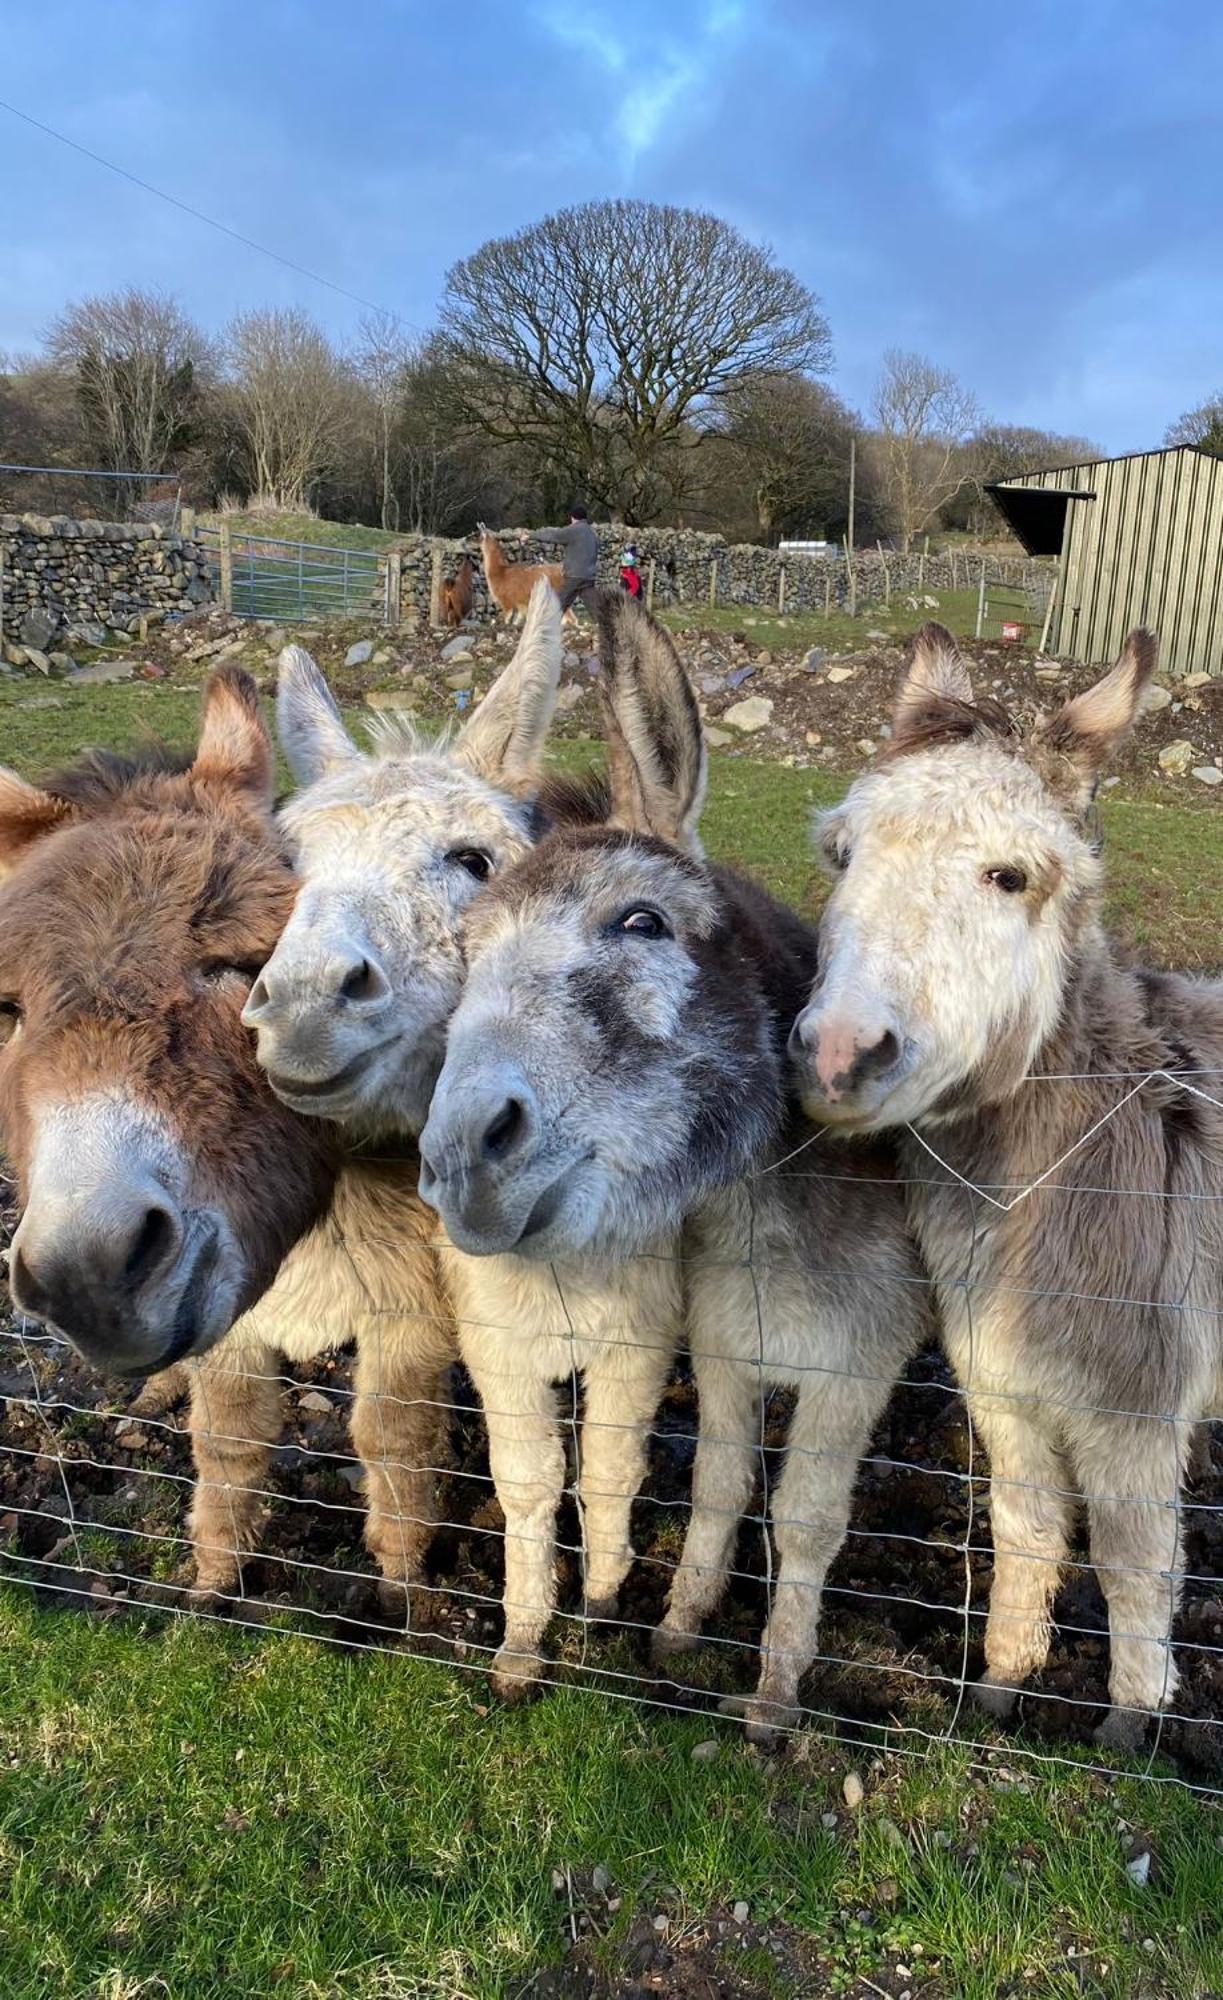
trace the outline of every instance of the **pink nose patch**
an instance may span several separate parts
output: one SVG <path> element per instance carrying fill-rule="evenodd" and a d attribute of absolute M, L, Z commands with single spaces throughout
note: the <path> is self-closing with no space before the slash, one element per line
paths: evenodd
<path fill-rule="evenodd" d="M 850 1027 L 832 1023 L 819 1029 L 815 1060 L 816 1075 L 829 1101 L 836 1101 L 843 1093 L 850 1081 L 861 1042 Z"/>

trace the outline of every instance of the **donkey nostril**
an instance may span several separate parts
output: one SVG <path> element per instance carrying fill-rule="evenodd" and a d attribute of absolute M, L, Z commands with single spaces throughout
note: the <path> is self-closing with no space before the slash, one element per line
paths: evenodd
<path fill-rule="evenodd" d="M 515 1148 L 525 1135 L 528 1120 L 525 1107 L 519 1100 L 510 1098 L 486 1129 L 483 1140 L 483 1152 L 486 1159 L 493 1162 L 504 1160 Z"/>
<path fill-rule="evenodd" d="M 140 1282 L 163 1260 L 173 1246 L 176 1238 L 176 1229 L 172 1218 L 164 1208 L 151 1207 L 146 1213 L 128 1252 L 125 1264 L 125 1276 L 129 1282 Z"/>
<path fill-rule="evenodd" d="M 900 1045 L 896 1034 L 890 1030 L 885 1032 L 874 1045 L 859 1054 L 855 1067 L 857 1081 L 873 1076 L 881 1075 L 894 1066 L 900 1055 Z"/>
<path fill-rule="evenodd" d="M 363 957 L 345 976 L 340 987 L 340 997 L 346 1001 L 359 1002 L 382 998 L 387 989 L 387 983 L 378 966 Z"/>
<path fill-rule="evenodd" d="M 243 1012 L 243 1018 L 247 1020 L 266 1009 L 270 1003 L 270 995 L 264 977 L 260 975 L 250 989 Z"/>

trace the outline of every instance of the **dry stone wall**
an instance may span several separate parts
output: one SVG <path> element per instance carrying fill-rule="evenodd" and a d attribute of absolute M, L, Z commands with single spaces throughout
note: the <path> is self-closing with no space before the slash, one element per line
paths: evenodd
<path fill-rule="evenodd" d="M 780 551 L 756 545 L 731 545 L 719 536 L 688 530 L 649 528 L 630 530 L 607 523 L 595 525 L 601 545 L 599 583 L 610 588 L 618 583 L 621 551 L 630 540 L 637 549 L 644 577 L 652 561 L 654 598 L 657 605 L 705 603 L 796 611 L 834 609 L 845 605 L 852 594 L 845 556 Z M 876 551 L 858 551 L 853 558 L 854 597 L 859 608 L 886 602 L 890 596 L 978 586 L 982 558 L 961 553 L 901 555 Z M 474 614 L 484 616 L 491 610 L 476 537 L 453 541 L 411 535 L 401 542 L 401 614 L 406 622 L 423 626 L 429 615 L 434 550 L 440 552 L 444 577 L 452 578 L 465 554 L 474 558 Z M 1030 586 L 1046 566 L 1023 558 L 986 557 L 987 584 Z M 559 559 L 559 549 L 529 533 L 522 539 L 515 530 L 502 530 L 498 538 L 508 559 L 528 563 Z"/>
<path fill-rule="evenodd" d="M 110 634 L 135 635 L 143 621 L 150 624 L 207 602 L 213 594 L 207 559 L 199 544 L 170 534 L 157 524 L 104 522 L 27 514 L 0 516 L 0 629 L 6 657 L 32 649 L 43 654 L 63 645 L 105 643 Z"/>

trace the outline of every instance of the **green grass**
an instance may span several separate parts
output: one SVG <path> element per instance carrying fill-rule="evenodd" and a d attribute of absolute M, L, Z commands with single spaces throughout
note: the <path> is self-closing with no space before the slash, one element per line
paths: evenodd
<path fill-rule="evenodd" d="M 873 1778 L 859 1814 L 843 1810 L 840 1786 L 854 1753 L 812 1739 L 786 1760 L 760 1759 L 727 1732 L 714 1762 L 693 1762 L 692 1747 L 711 1733 L 708 1718 L 669 1718 L 564 1687 L 522 1712 L 488 1708 L 481 1678 L 392 1655 L 345 1656 L 315 1642 L 190 1624 L 103 1623 L 39 1611 L 12 1594 L 0 1597 L 0 1992 L 27 2000 L 67 1996 L 326 1996 L 507 1995 L 560 1951 L 567 1899 L 554 1894 L 551 1871 L 607 1869 L 625 1903 L 613 1929 L 622 1936 L 635 1910 L 670 1909 L 674 1926 L 742 1896 L 756 1922 L 776 1917 L 819 1943 L 825 1991 L 870 1991 L 856 1983 L 900 1962 L 918 1966 L 915 1992 L 987 2000 L 1014 1988 L 1040 1994 L 1094 1994 L 1191 1996 L 1223 1983 L 1220 1815 L 1180 1789 L 1097 1779 L 1075 1764 L 1027 1779 L 976 1769 L 968 1749 L 936 1748 L 920 1763 L 898 1758 Z M 1149 1887 L 1130 1883 L 1119 1820 L 1140 1831 L 1156 1857 Z M 599 1949 L 614 1963 L 615 1935 Z"/>
<path fill-rule="evenodd" d="M 889 605 L 865 605 L 854 618 L 840 609 L 779 615 L 751 607 L 695 604 L 659 609 L 660 620 L 674 630 L 698 628 L 712 633 L 740 633 L 762 649 L 779 650 L 817 646 L 834 652 L 868 647 L 867 632 L 879 632 L 897 644 L 929 619 L 940 619 L 958 636 L 972 636 L 976 630 L 978 599 L 976 589 L 925 591 L 914 604 L 910 594 L 897 594 Z M 988 595 L 988 614 L 981 633 L 984 639 L 1000 640 L 1002 620 L 1014 617 L 1030 620 L 1017 590 L 996 588 Z M 1033 646 L 1039 637 L 1039 622 L 1028 635 L 1028 643 Z M 924 603 L 925 596 L 935 600 L 934 606 Z"/>
<path fill-rule="evenodd" d="M 249 536 L 263 539 L 308 542 L 333 547 L 376 552 L 402 542 L 402 535 L 359 524 L 348 524 L 325 520 L 311 514 L 291 512 L 247 512 L 231 510 L 223 513 L 206 513 L 197 517 L 202 524 L 214 528 L 227 521 L 235 537 Z"/>

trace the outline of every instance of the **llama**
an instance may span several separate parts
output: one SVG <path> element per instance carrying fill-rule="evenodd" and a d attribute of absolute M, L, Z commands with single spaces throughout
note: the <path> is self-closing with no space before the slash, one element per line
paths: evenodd
<path fill-rule="evenodd" d="M 613 809 L 603 829 L 556 829 L 520 863 L 492 879 L 466 924 L 468 976 L 421 1144 L 421 1194 L 437 1206 L 452 1242 L 503 1275 L 503 1306 L 486 1343 L 505 1381 L 538 1366 L 520 1319 L 507 1338 L 514 1284 L 557 1274 L 568 1303 L 575 1273 L 613 1271 L 625 1296 L 651 1285 L 681 1240 L 688 1329 L 701 1407 L 690 1531 L 654 1651 L 660 1661 L 695 1643 L 726 1582 L 735 1534 L 761 1461 L 761 1396 L 772 1383 L 798 1384 L 799 1396 L 773 1520 L 780 1563 L 756 1693 L 738 1706 L 754 1739 L 767 1742 L 798 1719 L 798 1684 L 815 1655 L 824 1575 L 845 1534 L 856 1469 L 900 1369 L 925 1329 L 924 1299 L 887 1153 L 868 1147 L 839 1149 L 829 1175 L 783 1172 L 802 1120 L 786 1089 L 785 1042 L 816 968 L 815 931 L 750 882 L 702 861 L 696 831 L 705 783 L 704 743 L 696 701 L 670 640 L 634 601 L 604 601 L 601 642 Z M 591 1410 L 589 1364 L 582 1460 L 639 1468 L 647 1401 L 607 1398 Z M 614 1331 L 617 1369 L 631 1340 L 661 1341 L 660 1327 L 640 1311 Z M 520 1531 L 541 1532 L 542 1510 Z"/>
<path fill-rule="evenodd" d="M 431 751 L 391 733 L 375 761 L 362 756 L 348 737 L 322 680 L 295 661 L 282 678 L 280 721 L 285 754 L 307 787 L 285 814 L 304 883 L 293 918 L 249 999 L 246 1018 L 257 1030 L 260 1059 L 284 1102 L 339 1122 L 350 1138 L 417 1132 L 424 1123 L 464 973 L 461 922 L 481 883 L 524 856 L 550 817 L 598 817 L 597 808 L 569 788 L 541 783 L 539 766 L 560 669 L 559 603 L 548 582 L 536 584 L 516 660 L 447 751 Z M 556 1274 L 520 1258 L 478 1264 L 443 1246 L 439 1253 L 459 1328 L 460 1351 L 485 1405 L 494 1482 L 505 1512 L 506 1633 L 493 1665 L 493 1685 L 509 1698 L 523 1691 L 540 1672 L 539 1647 L 554 1604 L 555 1515 L 565 1476 L 554 1384 L 584 1369 L 587 1404 L 582 1473 L 590 1551 L 585 1585 L 592 1610 L 609 1616 L 631 1559 L 628 1515 L 644 1469 L 643 1431 L 661 1396 L 680 1325 L 679 1275 L 671 1242 L 657 1261 L 639 1269 Z"/>
<path fill-rule="evenodd" d="M 505 556 L 498 539 L 483 523 L 478 523 L 478 529 L 487 585 L 497 610 L 511 623 L 516 615 L 525 615 L 534 587 L 541 579 L 546 579 L 559 597 L 563 587 L 563 565 L 542 562 L 528 565 L 509 561 Z"/>
<path fill-rule="evenodd" d="M 793 1038 L 810 1116 L 852 1134 L 897 1129 L 912 1221 L 938 1291 L 947 1347 L 990 1460 L 994 1569 L 979 1699 L 1003 1715 L 1048 1655 L 1051 1604 L 1068 1552 L 1074 1493 L 1086 1497 L 1091 1557 L 1109 1608 L 1111 1702 L 1100 1740 L 1132 1744 L 1177 1685 L 1169 1638 L 1177 1591 L 1177 1509 L 1193 1426 L 1223 1394 L 1223 1114 L 1217 1080 L 1223 1067 L 1223 986 L 1124 966 L 1100 925 L 1101 871 L 1087 817 L 1101 770 L 1138 715 L 1157 660 L 1153 636 L 1135 631 L 1107 677 L 1024 734 L 994 702 L 974 703 L 968 672 L 946 630 L 931 624 L 912 643 L 887 753 L 822 821 L 819 841 L 836 878 L 823 926 L 822 973 Z"/>
<path fill-rule="evenodd" d="M 211 1347 L 270 1285 L 289 1247 L 327 1210 L 335 1176 L 334 1139 L 279 1106 L 262 1079 L 239 1015 L 251 978 L 273 947 L 293 904 L 296 887 L 271 812 L 274 759 L 249 675 L 223 669 L 208 683 L 197 754 L 187 768 L 167 753 L 136 761 L 94 753 L 40 788 L 0 770 L 0 1137 L 16 1171 L 22 1214 L 11 1248 L 10 1283 L 16 1309 L 53 1324 L 95 1365 L 114 1374 L 142 1374 Z"/>
<path fill-rule="evenodd" d="M 166 753 L 141 763 L 95 754 L 40 789 L 0 772 L 0 1023 L 0 1134 L 16 1166 L 25 1210 L 12 1247 L 11 1282 L 16 1307 L 52 1323 L 105 1372 L 154 1375 L 138 1407 L 152 1413 L 188 1386 L 197 1481 L 191 1513 L 198 1591 L 225 1594 L 235 1585 L 239 1553 L 255 1540 L 268 1459 L 280 1430 L 279 1381 L 282 1355 L 308 1359 L 356 1334 L 359 1345 L 350 1425 L 370 1495 L 366 1536 L 393 1594 L 417 1571 L 431 1519 L 438 1372 L 453 1356 L 453 1338 L 429 1240 L 435 1225 L 415 1196 L 415 1166 L 353 1163 L 335 1180 L 333 1135 L 285 1110 L 268 1091 L 239 1015 L 254 974 L 273 947 L 296 890 L 271 813 L 273 756 L 249 677 L 230 668 L 209 682 L 198 754 L 186 772 Z"/>
<path fill-rule="evenodd" d="M 443 623 L 456 629 L 470 616 L 473 603 L 473 590 L 474 572 L 471 557 L 465 554 L 453 579 L 443 581 L 441 590 Z"/>

